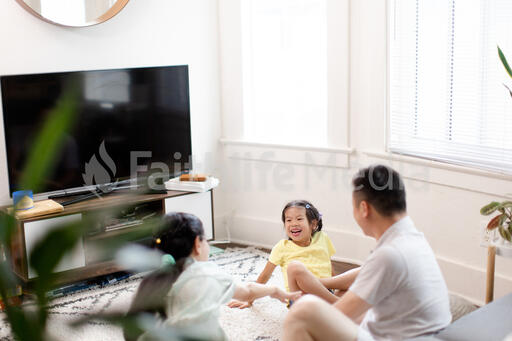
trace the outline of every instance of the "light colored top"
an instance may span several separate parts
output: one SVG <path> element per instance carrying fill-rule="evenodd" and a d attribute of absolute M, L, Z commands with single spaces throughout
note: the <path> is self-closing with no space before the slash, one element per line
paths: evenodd
<path fill-rule="evenodd" d="M 217 340 L 228 340 L 218 321 L 221 306 L 229 302 L 233 296 L 236 286 L 232 277 L 224 272 L 213 262 L 192 261 L 187 264 L 185 269 L 174 284 L 166 297 L 166 308 L 167 318 L 163 323 L 165 327 L 171 327 L 179 333 L 193 339 Z M 151 340 L 150 336 L 146 333 L 144 338 L 138 340 Z"/>
<path fill-rule="evenodd" d="M 412 220 L 407 216 L 395 223 L 381 236 L 373 252 L 364 263 L 355 281 L 349 289 L 372 306 L 359 328 L 363 329 L 360 333 L 361 337 L 369 332 L 374 340 L 400 340 L 435 332 L 447 326 L 451 320 L 448 291 L 443 277 L 432 250 L 423 235 L 416 229 Z"/>
<path fill-rule="evenodd" d="M 292 261 L 298 261 L 304 264 L 309 271 L 318 278 L 332 277 L 332 272 L 331 257 L 336 251 L 329 237 L 324 232 L 320 231 L 313 235 L 310 245 L 305 247 L 299 246 L 290 240 L 284 239 L 274 246 L 269 257 L 269 261 L 273 264 L 281 267 L 286 290 L 289 290 L 287 275 L 287 266 Z"/>

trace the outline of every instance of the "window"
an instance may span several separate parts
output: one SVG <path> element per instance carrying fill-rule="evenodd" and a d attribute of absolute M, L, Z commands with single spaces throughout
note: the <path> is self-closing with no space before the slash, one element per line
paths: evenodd
<path fill-rule="evenodd" d="M 321 146 L 327 144 L 327 25 L 326 0 L 244 0 L 242 9 L 243 65 L 244 136 L 247 140 L 261 142 Z"/>
<path fill-rule="evenodd" d="M 501 47 L 508 59 L 512 61 L 512 0 L 394 0 L 390 6 L 390 121 L 388 147 L 393 152 L 481 168 L 512 174 L 512 98 L 503 84 L 511 85 L 511 81 L 501 63 L 497 51 L 497 44 Z"/>

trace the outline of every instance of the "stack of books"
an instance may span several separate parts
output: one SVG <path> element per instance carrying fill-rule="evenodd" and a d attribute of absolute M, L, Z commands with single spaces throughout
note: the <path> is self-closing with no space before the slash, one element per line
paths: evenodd
<path fill-rule="evenodd" d="M 165 182 L 165 186 L 167 190 L 181 191 L 192 192 L 205 192 L 209 190 L 218 186 L 219 184 L 219 179 L 212 177 L 207 177 L 205 181 L 180 181 L 180 177 L 176 177 Z"/>

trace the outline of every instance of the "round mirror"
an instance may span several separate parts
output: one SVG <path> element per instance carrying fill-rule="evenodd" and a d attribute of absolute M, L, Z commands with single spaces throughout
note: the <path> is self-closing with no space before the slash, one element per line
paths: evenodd
<path fill-rule="evenodd" d="M 15 0 L 25 9 L 37 17 L 51 23 L 63 26 L 80 27 L 98 24 L 111 18 L 117 14 L 126 4 L 129 0 Z"/>

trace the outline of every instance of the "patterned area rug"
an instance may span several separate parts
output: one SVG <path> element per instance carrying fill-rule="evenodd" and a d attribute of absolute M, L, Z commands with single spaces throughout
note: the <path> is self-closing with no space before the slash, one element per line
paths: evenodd
<path fill-rule="evenodd" d="M 135 275 L 116 283 L 95 289 L 82 291 L 52 300 L 49 310 L 49 317 L 48 331 L 58 340 L 79 340 L 88 341 L 93 340 L 120 341 L 124 340 L 121 329 L 115 326 L 101 322 L 91 322 L 83 327 L 74 329 L 68 326 L 71 322 L 81 317 L 101 312 L 126 312 L 141 280 L 141 275 Z M 287 312 L 285 305 L 278 301 L 267 297 L 256 301 L 252 308 L 242 310 L 225 307 L 222 308 L 220 321 L 230 340 L 279 340 L 282 323 Z M 215 262 L 238 281 L 255 281 L 267 262 L 268 254 L 254 248 L 228 248 L 225 252 L 211 256 L 210 260 Z M 0 340 L 13 340 L 7 323 L 4 316 L 0 324 Z M 277 268 L 268 283 L 283 287 L 283 279 L 279 268 Z"/>

